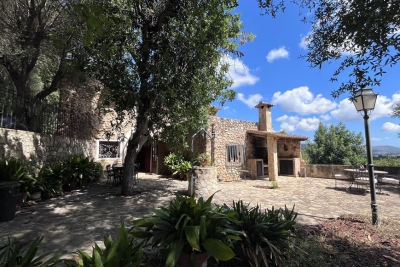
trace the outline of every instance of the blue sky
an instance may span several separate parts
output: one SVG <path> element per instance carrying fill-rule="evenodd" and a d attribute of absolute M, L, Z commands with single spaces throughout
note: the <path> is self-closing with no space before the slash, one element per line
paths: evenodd
<path fill-rule="evenodd" d="M 274 131 L 284 130 L 290 134 L 303 135 L 308 136 L 312 139 L 320 121 L 327 125 L 332 123 L 337 124 L 342 121 L 350 131 L 360 132 L 364 135 L 364 125 L 362 115 L 356 112 L 354 106 L 348 99 L 351 94 L 345 93 L 336 99 L 331 96 L 331 92 L 339 87 L 340 82 L 348 80 L 347 74 L 341 74 L 339 82 L 333 83 L 329 81 L 338 64 L 324 65 L 321 69 L 311 69 L 306 61 L 298 57 L 306 53 L 302 39 L 311 31 L 311 25 L 302 23 L 298 15 L 300 11 L 297 7 L 289 6 L 285 12 L 280 14 L 274 19 L 269 16 L 262 16 L 256 0 L 240 0 L 241 6 L 235 11 L 242 14 L 242 19 L 246 32 L 250 32 L 256 35 L 255 40 L 240 47 L 240 51 L 244 52 L 244 57 L 236 58 L 229 56 L 225 59 L 231 63 L 229 75 L 234 81 L 233 87 L 237 92 L 236 99 L 232 102 L 227 102 L 218 113 L 220 117 L 251 121 L 258 121 L 258 111 L 253 107 L 260 101 L 273 103 L 272 116 Z M 373 146 L 388 145 L 400 147 L 400 140 L 397 136 L 400 131 L 400 120 L 391 118 L 392 106 L 400 100 L 400 88 L 399 81 L 400 65 L 386 69 L 387 73 L 383 76 L 381 86 L 377 88 L 372 88 L 374 92 L 379 94 L 375 109 L 370 115 L 371 142 Z"/>

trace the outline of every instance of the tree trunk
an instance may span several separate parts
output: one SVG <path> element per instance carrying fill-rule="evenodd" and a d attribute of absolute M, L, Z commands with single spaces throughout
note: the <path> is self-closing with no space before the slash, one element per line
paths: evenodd
<path fill-rule="evenodd" d="M 121 195 L 124 196 L 132 196 L 134 193 L 134 165 L 136 161 L 138 154 L 146 141 L 147 141 L 149 133 L 148 120 L 148 116 L 138 116 L 137 121 L 137 131 L 133 135 L 128 142 L 127 151 L 124 162 L 124 169 L 123 173 Z"/>

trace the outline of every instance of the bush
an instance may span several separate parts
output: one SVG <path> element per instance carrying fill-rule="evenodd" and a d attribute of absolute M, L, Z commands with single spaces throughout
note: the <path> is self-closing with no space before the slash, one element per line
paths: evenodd
<path fill-rule="evenodd" d="M 92 256 L 85 252 L 79 251 L 77 252 L 78 256 L 77 262 L 69 262 L 65 264 L 69 267 L 90 267 L 95 266 L 114 267 L 118 266 L 135 267 L 144 266 L 143 260 L 142 249 L 142 244 L 135 242 L 137 241 L 128 235 L 123 224 L 121 225 L 119 236 L 114 242 L 111 238 L 104 238 L 104 249 L 101 249 L 96 243 L 93 249 Z"/>
<path fill-rule="evenodd" d="M 99 179 L 102 173 L 102 165 L 89 159 L 89 157 L 84 157 L 82 154 L 77 156 L 72 156 L 63 161 L 66 167 L 64 177 L 67 184 L 72 183 L 70 182 L 78 181 L 82 184 L 82 180 L 89 181 L 94 181 Z"/>
<path fill-rule="evenodd" d="M 46 267 L 57 266 L 57 264 L 63 261 L 60 257 L 64 255 L 68 251 L 56 252 L 49 252 L 39 256 L 35 256 L 38 250 L 38 247 L 43 238 L 43 237 L 39 238 L 36 238 L 28 247 L 24 248 L 21 247 L 19 241 L 13 240 L 8 239 L 7 243 L 0 248 L 0 266 L 9 267 Z M 44 258 L 48 258 L 48 259 L 44 261 Z"/>
<path fill-rule="evenodd" d="M 292 239 L 295 237 L 292 233 L 297 215 L 294 209 L 288 210 L 285 205 L 285 209 L 268 209 L 263 211 L 259 205 L 252 207 L 243 204 L 241 200 L 237 202 L 233 202 L 231 209 L 236 211 L 238 223 L 234 225 L 235 230 L 242 232 L 242 240 L 235 243 L 235 252 L 244 260 L 248 261 L 251 266 L 262 266 L 263 263 L 266 266 L 284 266 L 285 257 L 291 253 L 293 249 L 293 244 Z"/>
<path fill-rule="evenodd" d="M 191 168 L 192 167 L 190 161 L 186 160 L 185 159 L 182 155 L 176 155 L 175 153 L 171 153 L 163 159 L 166 166 L 170 169 L 173 175 L 178 174 L 184 174 L 188 172 Z"/>

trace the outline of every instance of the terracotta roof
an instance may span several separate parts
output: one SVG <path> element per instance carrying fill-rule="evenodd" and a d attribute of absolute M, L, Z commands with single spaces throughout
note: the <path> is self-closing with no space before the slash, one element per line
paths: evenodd
<path fill-rule="evenodd" d="M 268 136 L 272 136 L 278 138 L 278 140 L 281 139 L 287 139 L 303 141 L 308 140 L 309 137 L 307 136 L 294 135 L 276 132 L 259 131 L 255 130 L 247 130 L 247 133 L 263 137 Z"/>

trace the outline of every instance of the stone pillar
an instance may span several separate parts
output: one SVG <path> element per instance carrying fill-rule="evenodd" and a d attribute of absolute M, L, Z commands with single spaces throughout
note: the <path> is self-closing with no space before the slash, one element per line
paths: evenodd
<path fill-rule="evenodd" d="M 196 199 L 202 197 L 206 199 L 216 192 L 217 188 L 217 169 L 212 166 L 210 167 L 195 167 L 193 170 L 192 179 L 189 179 L 188 192 L 189 197 L 194 194 Z"/>
<path fill-rule="evenodd" d="M 267 138 L 268 150 L 268 166 L 269 176 L 269 180 L 274 181 L 275 181 L 278 176 L 278 155 L 277 142 L 275 138 L 273 137 L 268 136 Z"/>

